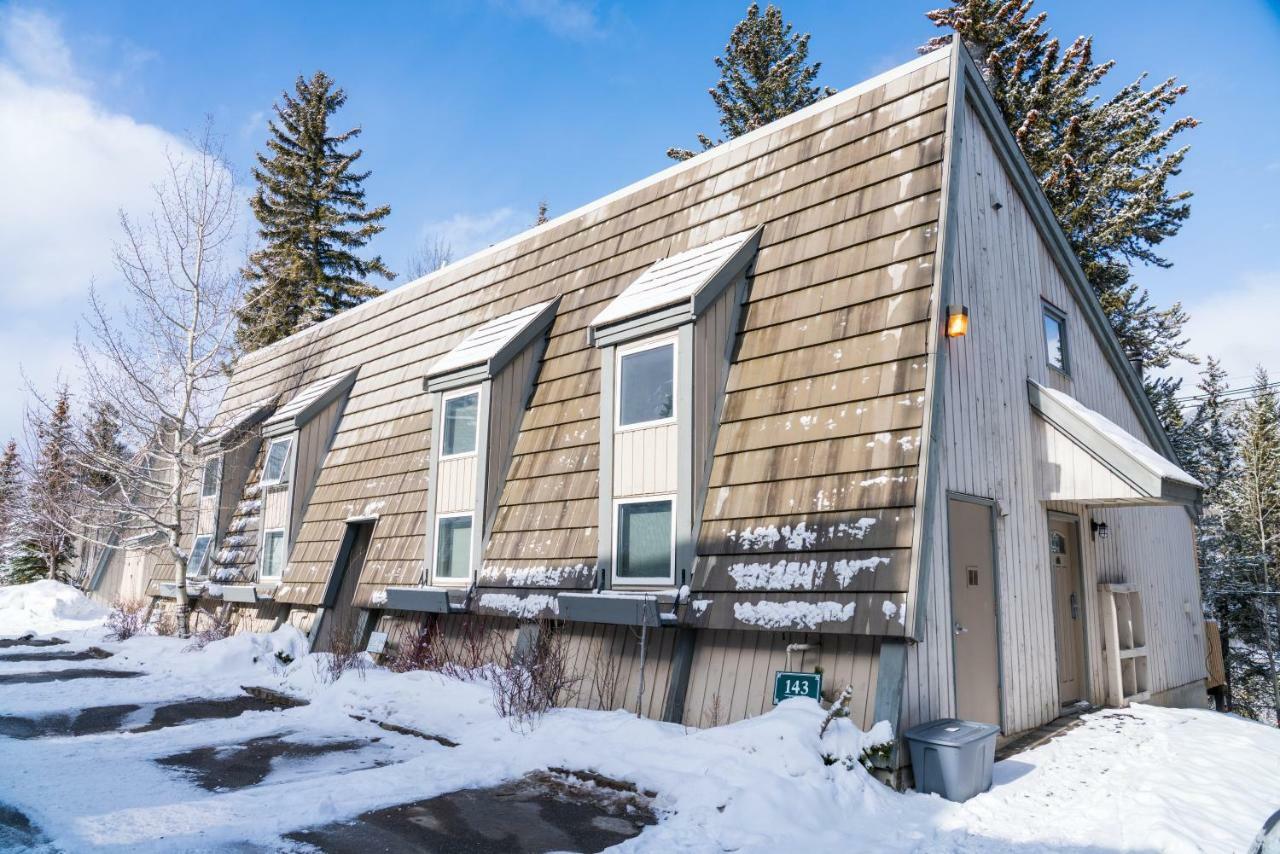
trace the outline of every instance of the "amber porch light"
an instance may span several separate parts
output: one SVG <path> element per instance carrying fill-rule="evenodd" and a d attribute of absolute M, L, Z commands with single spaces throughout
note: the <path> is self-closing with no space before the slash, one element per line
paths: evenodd
<path fill-rule="evenodd" d="M 966 335 L 969 327 L 968 307 L 961 305 L 948 305 L 947 311 L 946 335 L 950 338 L 962 337 Z"/>

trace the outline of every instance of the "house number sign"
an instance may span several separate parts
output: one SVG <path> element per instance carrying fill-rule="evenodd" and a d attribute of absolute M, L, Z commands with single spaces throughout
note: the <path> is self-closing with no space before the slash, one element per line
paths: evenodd
<path fill-rule="evenodd" d="M 783 700 L 795 697 L 807 697 L 818 701 L 821 695 L 822 675 L 817 673 L 809 673 L 778 671 L 775 674 L 775 681 L 773 699 L 775 705 Z"/>

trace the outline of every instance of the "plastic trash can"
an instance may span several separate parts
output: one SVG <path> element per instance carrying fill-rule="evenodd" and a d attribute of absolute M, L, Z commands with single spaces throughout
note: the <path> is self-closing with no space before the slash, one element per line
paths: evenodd
<path fill-rule="evenodd" d="M 903 734 L 909 745 L 916 790 L 923 793 L 936 793 L 951 801 L 963 802 L 991 787 L 996 737 L 1000 728 L 990 724 L 954 719 L 940 719 L 913 727 Z"/>

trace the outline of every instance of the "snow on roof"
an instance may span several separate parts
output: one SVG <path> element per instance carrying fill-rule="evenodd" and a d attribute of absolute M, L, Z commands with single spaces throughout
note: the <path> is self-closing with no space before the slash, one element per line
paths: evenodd
<path fill-rule="evenodd" d="M 518 339 L 524 331 L 546 316 L 547 311 L 554 309 L 558 299 L 534 304 L 487 321 L 476 329 L 459 344 L 432 364 L 427 373 L 427 377 L 435 377 L 461 369 L 489 363 L 501 354 L 507 346 Z"/>
<path fill-rule="evenodd" d="M 1060 391 L 1031 382 L 1035 389 L 1042 397 L 1050 399 L 1075 417 L 1086 423 L 1134 461 L 1159 478 L 1171 480 L 1198 488 L 1203 488 L 1203 484 L 1148 445 L 1103 415 L 1085 406 L 1073 397 Z"/>
<path fill-rule="evenodd" d="M 592 320 L 591 327 L 604 326 L 688 301 L 692 302 L 703 288 L 716 281 L 720 272 L 731 266 L 741 267 L 749 259 L 742 257 L 745 250 L 755 250 L 753 238 L 760 232 L 757 228 L 739 232 L 660 260 L 648 268 Z"/>
<path fill-rule="evenodd" d="M 354 381 L 357 368 L 316 381 L 300 389 L 289 402 L 280 407 L 273 415 L 264 422 L 264 429 L 279 427 L 291 421 L 295 427 L 300 426 L 305 422 L 336 395 L 340 393 Z"/>
<path fill-rule="evenodd" d="M 258 401 L 229 413 L 217 420 L 209 435 L 203 440 L 202 445 L 209 445 L 226 440 L 243 428 L 251 425 L 265 418 L 270 410 L 275 404 L 277 398 L 273 396 L 266 399 Z"/>

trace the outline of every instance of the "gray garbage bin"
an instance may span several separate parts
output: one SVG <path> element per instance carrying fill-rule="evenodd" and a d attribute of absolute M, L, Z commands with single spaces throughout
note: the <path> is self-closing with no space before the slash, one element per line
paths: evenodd
<path fill-rule="evenodd" d="M 988 724 L 954 719 L 940 719 L 910 728 L 904 735 L 909 745 L 916 790 L 923 793 L 937 793 L 954 802 L 962 802 L 988 789 L 991 785 L 996 739 L 1000 727 Z"/>

